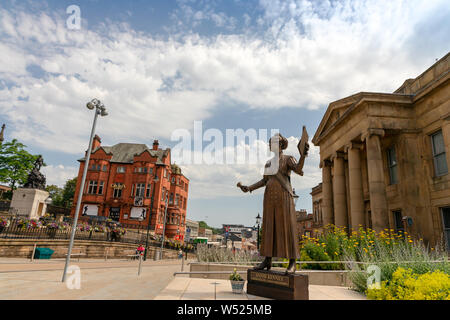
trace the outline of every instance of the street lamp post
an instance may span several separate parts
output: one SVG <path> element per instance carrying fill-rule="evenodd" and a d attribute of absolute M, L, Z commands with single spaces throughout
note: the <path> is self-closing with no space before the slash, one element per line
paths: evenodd
<path fill-rule="evenodd" d="M 95 109 L 95 114 L 90 136 L 88 148 L 86 155 L 85 165 L 84 168 L 78 196 L 75 212 L 74 220 L 73 221 L 70 240 L 63 274 L 62 282 L 65 282 L 66 278 L 67 270 L 70 263 L 70 259 L 74 241 L 79 213 L 80 209 L 83 192 L 89 163 L 90 157 L 92 150 L 92 144 L 98 115 L 107 116 L 108 114 L 104 105 L 98 99 L 94 99 L 87 103 L 87 109 L 91 110 Z"/>
<path fill-rule="evenodd" d="M 257 248 L 259 252 L 260 242 L 260 226 L 261 218 L 259 214 L 259 212 L 256 218 L 257 230 Z"/>
<path fill-rule="evenodd" d="M 168 192 L 166 192 L 166 199 L 164 215 L 163 227 L 162 238 L 160 252 L 160 259 L 163 259 L 163 252 L 165 237 L 166 219 L 167 215 L 168 203 Z"/>
<path fill-rule="evenodd" d="M 145 246 L 144 255 L 144 261 L 146 261 L 147 257 L 147 252 L 149 236 L 150 225 L 151 221 L 151 217 L 153 205 L 155 189 L 155 183 L 153 183 L 153 187 L 151 200 L 149 212 L 149 216 L 147 226 L 146 242 Z M 157 181 L 156 179 L 155 181 Z"/>

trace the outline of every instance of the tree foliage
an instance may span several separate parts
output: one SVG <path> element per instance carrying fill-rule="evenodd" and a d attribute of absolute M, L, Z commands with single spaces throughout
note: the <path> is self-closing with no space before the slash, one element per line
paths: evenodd
<path fill-rule="evenodd" d="M 65 186 L 64 185 L 62 196 L 63 206 L 67 208 L 71 208 L 73 202 L 77 181 L 77 177 L 71 179 L 66 181 Z"/>
<path fill-rule="evenodd" d="M 49 195 L 52 200 L 52 204 L 56 206 L 62 206 L 62 197 L 63 189 L 59 187 L 56 185 L 47 185 L 45 189 L 48 193 L 49 191 Z"/>
<path fill-rule="evenodd" d="M 60 207 L 71 208 L 75 191 L 77 178 L 76 177 L 72 179 L 67 180 L 63 188 L 61 188 L 55 185 L 48 185 L 46 188 L 47 192 L 49 192 L 52 199 L 52 204 Z"/>
<path fill-rule="evenodd" d="M 199 224 L 199 228 L 204 228 L 211 229 L 214 235 L 215 234 L 222 234 L 222 229 L 220 228 L 215 228 L 210 226 L 204 221 L 200 221 L 198 222 Z"/>
<path fill-rule="evenodd" d="M 0 145 L 0 181 L 8 184 L 13 190 L 27 182 L 28 174 L 34 168 L 34 163 L 38 156 L 30 154 L 29 152 L 25 150 L 26 146 L 14 139 L 12 141 L 4 143 Z"/>

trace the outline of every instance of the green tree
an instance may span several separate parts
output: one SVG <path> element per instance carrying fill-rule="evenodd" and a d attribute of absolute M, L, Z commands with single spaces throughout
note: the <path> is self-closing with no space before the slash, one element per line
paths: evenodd
<path fill-rule="evenodd" d="M 63 188 L 61 188 L 55 185 L 49 185 L 46 187 L 46 191 L 49 192 L 50 196 L 52 199 L 52 204 L 60 207 L 71 208 L 75 192 L 77 177 L 67 180 Z"/>
<path fill-rule="evenodd" d="M 38 156 L 30 154 L 25 148 L 26 146 L 14 139 L 10 142 L 7 142 L 0 145 L 0 181 L 3 182 L 8 183 L 13 190 L 17 188 L 17 186 L 25 184 L 29 173 L 34 166 L 34 163 Z"/>
<path fill-rule="evenodd" d="M 77 177 L 74 178 L 66 181 L 65 185 L 62 192 L 62 206 L 66 207 L 67 208 L 71 208 L 72 206 L 74 196 L 77 182 Z"/>
<path fill-rule="evenodd" d="M 209 228 L 209 227 L 206 222 L 202 221 L 197 222 L 199 223 L 199 228 Z"/>
<path fill-rule="evenodd" d="M 46 186 L 46 191 L 49 192 L 49 196 L 50 196 L 52 200 L 52 204 L 56 206 L 63 206 L 63 189 L 55 185 L 50 185 Z"/>
<path fill-rule="evenodd" d="M 215 234 L 221 234 L 223 233 L 221 228 L 215 228 L 208 225 L 207 224 L 205 221 L 201 221 L 197 222 L 199 223 L 199 228 L 204 228 L 211 229 L 214 235 Z"/>

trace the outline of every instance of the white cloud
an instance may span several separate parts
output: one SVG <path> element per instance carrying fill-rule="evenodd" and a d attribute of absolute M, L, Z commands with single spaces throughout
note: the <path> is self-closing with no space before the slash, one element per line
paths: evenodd
<path fill-rule="evenodd" d="M 266 161 L 264 160 L 259 163 L 211 165 L 200 164 L 186 165 L 180 165 L 184 173 L 190 180 L 190 185 L 189 196 L 191 199 L 214 198 L 221 196 L 239 196 L 242 192 L 235 186 L 239 182 L 245 185 L 250 185 L 262 179 L 262 170 Z M 304 176 L 299 176 L 292 172 L 291 177 L 292 187 L 298 190 L 309 190 L 321 181 L 321 171 L 319 167 L 320 156 L 318 147 L 315 147 L 310 141 L 310 150 L 304 166 Z M 299 154 L 297 147 L 299 139 L 294 137 L 288 137 L 289 144 L 287 149 L 283 153 L 294 156 L 299 161 Z M 236 155 L 242 147 L 249 151 L 250 147 L 247 143 L 245 146 L 237 146 L 230 148 L 225 148 L 222 153 L 230 152 Z M 261 145 L 268 150 L 268 143 L 260 140 L 255 142 Z M 262 193 L 263 189 L 254 192 Z"/>
<path fill-rule="evenodd" d="M 111 116 L 101 121 L 101 131 L 112 140 L 139 140 L 153 136 L 168 137 L 175 128 L 192 126 L 193 121 L 207 118 L 223 103 L 229 101 L 253 108 L 305 107 L 314 109 L 325 106 L 331 101 L 358 91 L 392 91 L 407 78 L 423 71 L 423 66 L 413 62 L 412 52 L 403 50 L 407 43 L 414 35 L 415 27 L 443 2 L 438 1 L 396 2 L 365 1 L 356 3 L 347 1 L 319 4 L 308 1 L 261 1 L 265 14 L 263 18 L 266 34 L 272 37 L 270 42 L 238 34 L 201 37 L 193 33 L 179 39 L 158 40 L 123 26 L 111 24 L 97 31 L 84 30 L 76 32 L 67 30 L 61 17 L 44 13 L 34 14 L 0 9 L 2 24 L 0 54 L 8 59 L 0 62 L 0 73 L 4 81 L 15 84 L 0 90 L 0 110 L 14 123 L 14 133 L 41 147 L 67 152 L 78 153 L 89 129 L 91 115 L 82 108 L 91 97 L 98 97 L 109 107 Z M 28 66 L 38 66 L 43 69 L 43 77 L 37 78 L 27 71 Z M 35 137 L 32 129 L 40 127 L 44 133 L 39 137 Z M 59 143 L 62 136 L 66 143 Z"/>
<path fill-rule="evenodd" d="M 407 78 L 416 76 L 432 63 L 437 54 L 444 55 L 450 36 L 423 49 L 416 37 L 437 12 L 445 25 L 432 24 L 433 29 L 419 41 L 448 26 L 450 14 L 446 1 L 313 1 L 285 1 L 261 0 L 260 5 L 264 13 L 260 16 L 244 16 L 244 24 L 255 22 L 240 33 L 224 35 L 201 36 L 189 29 L 165 39 L 135 31 L 128 26 L 111 23 L 92 30 L 71 31 L 65 28 L 65 17 L 44 11 L 36 13 L 0 8 L 0 111 L 9 123 L 10 133 L 28 145 L 71 154 L 78 154 L 85 149 L 93 115 L 83 107 L 94 96 L 103 101 L 109 110 L 110 116 L 100 119 L 97 130 L 107 142 L 147 142 L 154 137 L 169 138 L 175 128 L 191 128 L 194 121 L 208 118 L 222 105 L 238 104 L 245 108 L 267 109 L 285 107 L 322 108 L 332 101 L 360 91 L 394 91 Z M 194 185 L 192 192 L 200 197 L 216 194 L 236 194 L 235 180 L 257 178 L 260 168 L 219 167 L 198 167 L 193 166 L 185 169 Z M 234 19 L 209 8 L 199 11 L 186 7 L 185 16 L 192 22 L 208 19 L 219 25 L 236 27 Z M 304 177 L 292 179 L 295 188 L 310 188 L 318 182 L 318 161 L 314 162 L 313 167 L 307 162 Z M 51 167 L 47 173 L 59 176 L 68 169 Z M 211 181 L 220 181 L 217 186 L 211 187 Z M 186 23 L 176 29 L 182 31 Z"/>
<path fill-rule="evenodd" d="M 46 185 L 56 185 L 62 188 L 68 180 L 78 176 L 78 168 L 69 166 L 59 165 L 48 165 L 41 168 L 42 173 L 46 176 Z"/>

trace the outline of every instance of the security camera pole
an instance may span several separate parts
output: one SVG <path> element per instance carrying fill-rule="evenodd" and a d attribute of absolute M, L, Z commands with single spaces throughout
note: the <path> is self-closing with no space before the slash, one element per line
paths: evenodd
<path fill-rule="evenodd" d="M 72 225 L 71 236 L 67 253 L 62 282 L 65 282 L 66 278 L 67 270 L 70 263 L 70 259 L 74 241 L 80 208 L 86 177 L 91 153 L 93 138 L 95 133 L 95 129 L 98 115 L 104 116 L 108 115 L 105 106 L 97 99 L 93 99 L 91 102 L 87 103 L 87 108 L 91 110 L 95 109 L 95 114 L 89 142 L 89 144 L 86 156 L 84 169 L 78 196 L 73 223 Z"/>

